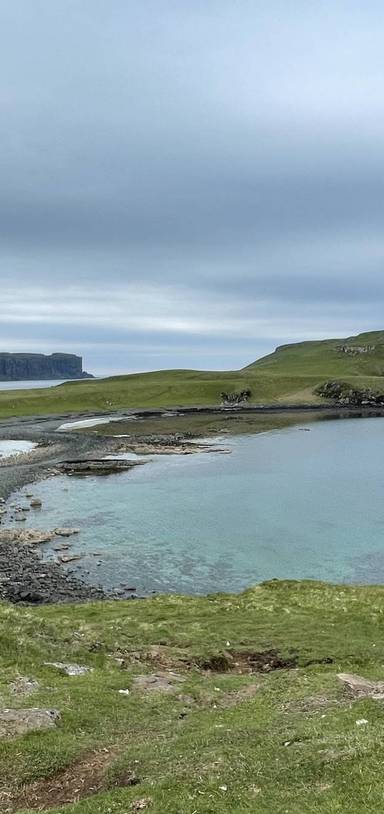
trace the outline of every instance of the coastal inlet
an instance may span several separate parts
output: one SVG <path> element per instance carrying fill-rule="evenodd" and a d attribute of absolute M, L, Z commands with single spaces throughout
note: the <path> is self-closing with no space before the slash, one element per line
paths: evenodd
<path fill-rule="evenodd" d="M 237 590 L 273 577 L 298 579 L 309 578 L 343 582 L 384 582 L 384 512 L 382 500 L 383 486 L 384 418 L 331 420 L 256 435 L 225 436 L 225 446 L 232 450 L 232 455 L 200 454 L 185 456 L 152 456 L 146 465 L 104 478 L 93 476 L 81 478 L 60 475 L 33 485 L 33 494 L 43 502 L 38 512 L 27 511 L 23 527 L 50 530 L 62 527 L 79 528 L 79 533 L 67 540 L 69 556 L 80 557 L 67 565 L 91 584 L 101 584 L 106 590 L 134 588 L 137 595 L 147 595 L 154 591 L 196 593 Z M 57 540 L 41 545 L 44 556 L 52 561 L 58 557 Z M 10 502 L 22 502 L 29 489 L 24 487 Z"/>

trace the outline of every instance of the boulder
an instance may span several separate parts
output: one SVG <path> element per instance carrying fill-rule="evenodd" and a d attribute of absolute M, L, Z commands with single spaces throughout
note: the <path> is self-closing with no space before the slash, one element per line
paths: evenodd
<path fill-rule="evenodd" d="M 0 710 L 0 738 L 15 737 L 34 731 L 51 729 L 55 727 L 57 722 L 60 718 L 59 710 L 31 708 L 33 709 L 6 709 Z"/>

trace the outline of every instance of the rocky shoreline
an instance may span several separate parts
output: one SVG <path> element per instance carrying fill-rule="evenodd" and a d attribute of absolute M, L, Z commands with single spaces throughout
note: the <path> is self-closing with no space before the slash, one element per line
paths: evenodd
<path fill-rule="evenodd" d="M 16 603 L 40 604 L 64 602 L 78 602 L 107 599 L 105 592 L 99 587 L 89 585 L 64 570 L 56 563 L 43 561 L 38 551 L 31 545 L 26 543 L 2 542 L 0 546 L 0 600 Z"/>
<path fill-rule="evenodd" d="M 62 422 L 70 419 L 74 421 L 84 417 L 84 413 L 68 415 L 9 419 L 0 422 L 0 440 L 31 440 L 37 444 L 33 451 L 0 460 L 0 504 L 4 502 L 13 493 L 34 482 L 67 471 L 68 475 L 95 474 L 95 468 L 100 467 L 100 474 L 106 474 L 106 469 L 111 472 L 112 464 L 106 464 L 105 457 L 128 452 L 146 456 L 156 454 L 170 454 L 187 455 L 200 452 L 228 452 L 222 447 L 216 448 L 211 445 L 200 443 L 184 435 L 173 434 L 150 436 L 135 436 L 134 432 L 128 437 L 106 436 L 95 433 L 74 431 L 57 432 Z M 43 560 L 38 549 L 31 543 L 9 539 L 0 541 L 0 600 L 15 602 L 38 603 L 75 602 L 111 598 L 122 598 L 121 593 L 106 594 L 100 587 L 90 585 L 77 576 L 65 570 L 59 562 Z M 323 414 L 345 417 L 368 415 L 383 415 L 383 410 L 362 409 L 345 411 L 334 407 L 322 407 Z M 242 408 L 241 414 L 256 413 L 295 412 L 296 407 L 283 408 L 276 407 Z M 115 414 L 129 418 L 167 415 L 165 411 L 152 411 L 148 410 Z M 206 409 L 192 408 L 172 415 L 189 413 L 220 414 L 228 411 L 221 408 Z M 126 469 L 143 462 L 137 460 L 117 464 L 119 469 Z M 0 511 L 0 530 L 4 528 L 5 516 Z"/>
<path fill-rule="evenodd" d="M 12 540 L 12 535 L 4 535 L 5 513 L 0 513 L 0 534 L 4 537 L 0 541 L 0 600 L 16 603 L 41 604 L 63 602 L 80 602 L 110 598 L 115 598 L 114 594 L 107 595 L 101 587 L 91 585 L 64 569 L 61 564 L 43 559 L 35 542 L 21 541 L 19 535 Z M 24 486 L 58 473 L 61 462 L 69 459 L 73 460 L 98 457 L 109 454 L 113 449 L 114 445 L 104 439 L 80 434 L 73 435 L 69 433 L 57 435 L 53 430 L 32 424 L 16 427 L 12 421 L 10 426 L 2 426 L 0 430 L 0 439 L 33 440 L 38 444 L 33 451 L 2 459 L 0 466 L 0 501 L 3 507 L 6 499 Z"/>
<path fill-rule="evenodd" d="M 188 455 L 200 452 L 213 451 L 213 447 L 177 435 L 124 438 L 106 437 L 90 433 L 69 431 L 56 433 L 61 419 L 6 421 L 0 425 L 0 440 L 33 440 L 37 445 L 32 451 L 1 459 L 0 464 L 0 599 L 16 603 L 40 604 L 122 598 L 122 591 L 107 593 L 100 587 L 89 584 L 62 567 L 73 558 L 62 556 L 57 562 L 43 559 L 37 545 L 41 540 L 31 538 L 28 532 L 6 528 L 4 524 L 14 520 L 22 521 L 28 508 L 18 505 L 5 512 L 4 505 L 8 498 L 23 487 L 39 480 L 63 473 L 69 476 L 107 475 L 111 472 L 124 471 L 146 462 L 142 460 L 124 460 L 111 457 L 126 452 L 137 455 L 166 454 Z M 125 598 L 132 598 L 131 592 Z"/>

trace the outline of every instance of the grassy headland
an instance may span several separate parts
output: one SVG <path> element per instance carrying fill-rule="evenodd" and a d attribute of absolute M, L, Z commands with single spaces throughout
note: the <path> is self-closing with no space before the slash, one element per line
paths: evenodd
<path fill-rule="evenodd" d="M 56 728 L 19 737 L 0 738 L 0 811 L 10 812 L 48 811 L 63 814 L 124 814 L 145 809 L 156 814 L 228 814 L 248 812 L 290 814 L 383 812 L 382 764 L 383 760 L 384 701 L 366 697 L 350 697 L 336 674 L 354 672 L 371 679 L 383 679 L 384 645 L 383 634 L 384 588 L 332 586 L 313 582 L 271 582 L 236 596 L 227 595 L 202 598 L 171 596 L 142 601 L 22 609 L 4 605 L 0 607 L 1 666 L 0 689 L 3 705 L 8 708 L 47 707 L 61 712 Z M 136 676 L 160 674 L 170 692 L 140 689 L 135 682 Z M 93 669 L 81 676 L 66 676 L 44 662 L 73 662 Z M 26 697 L 21 690 L 25 676 L 38 682 Z"/>
<path fill-rule="evenodd" d="M 251 390 L 250 404 L 318 404 L 322 400 L 314 394 L 314 388 L 330 378 L 341 378 L 358 387 L 367 387 L 384 392 L 384 332 L 372 332 L 345 340 L 341 339 L 302 343 L 279 348 L 272 354 L 239 371 L 206 371 L 172 370 L 113 377 L 102 380 L 90 380 L 66 383 L 57 387 L 37 390 L 0 391 L 0 417 L 23 416 L 89 411 L 110 411 L 128 408 L 192 406 L 210 406 L 220 404 L 220 392 Z M 368 352 L 354 353 L 354 348 L 369 347 Z M 343 346 L 351 348 L 351 353 L 340 350 Z"/>

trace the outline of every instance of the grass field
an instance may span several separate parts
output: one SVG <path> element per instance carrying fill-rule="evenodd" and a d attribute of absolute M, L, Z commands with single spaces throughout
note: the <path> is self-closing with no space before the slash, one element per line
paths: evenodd
<path fill-rule="evenodd" d="M 126 408 L 169 407 L 219 404 L 221 391 L 238 391 L 249 388 L 252 393 L 250 402 L 257 404 L 283 403 L 313 404 L 321 400 L 312 393 L 315 387 L 330 378 L 341 378 L 355 385 L 384 391 L 384 332 L 376 332 L 349 339 L 349 344 L 353 346 L 365 345 L 374 346 L 374 351 L 352 357 L 337 350 L 346 340 L 328 340 L 321 342 L 311 342 L 287 346 L 239 371 L 223 371 L 219 372 L 180 370 L 161 371 L 114 377 L 103 380 L 89 380 L 67 383 L 57 387 L 37 390 L 0 391 L 0 417 L 21 416 L 88 411 L 106 411 Z"/>
<path fill-rule="evenodd" d="M 44 810 L 69 814 L 126 814 L 146 808 L 155 814 L 228 814 L 248 812 L 291 814 L 382 812 L 384 800 L 382 769 L 384 754 L 384 701 L 349 697 L 336 674 L 351 671 L 372 679 L 384 679 L 384 587 L 338 587 L 315 583 L 271 582 L 239 595 L 198 598 L 170 596 L 141 601 L 22 609 L 5 605 L 0 606 L 1 665 L 0 682 L 1 706 L 10 708 L 45 707 L 57 709 L 62 716 L 55 729 L 19 737 L 0 738 L 0 812 Z M 171 683 L 171 692 L 145 691 L 134 686 L 136 676 L 160 673 Z M 46 665 L 45 661 L 74 662 L 94 669 L 85 675 L 69 677 Z M 39 686 L 26 697 L 10 688 L 21 677 L 33 678 Z"/>

